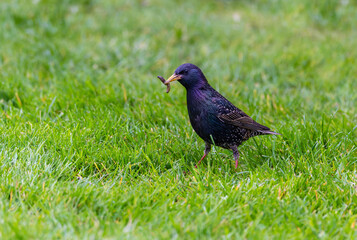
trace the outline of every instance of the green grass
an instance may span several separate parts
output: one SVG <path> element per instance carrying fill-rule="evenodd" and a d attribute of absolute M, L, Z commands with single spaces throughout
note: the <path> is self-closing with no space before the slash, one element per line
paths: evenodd
<path fill-rule="evenodd" d="M 238 239 L 353 239 L 357 237 L 357 171 L 357 107 L 357 5 L 355 1 L 285 1 L 281 0 L 233 1 L 189 1 L 41 0 L 4 0 L 0 5 L 0 239 L 98 239 L 102 238 L 153 239 Z M 176 82 L 168 95 L 156 75 L 168 76 L 183 62 L 191 62 L 201 67 L 212 86 L 259 122 L 284 135 L 280 137 L 264 136 L 253 138 L 239 148 L 241 155 L 240 167 L 236 170 L 231 152 L 216 147 L 197 170 L 193 166 L 203 154 L 204 144 L 194 133 L 189 123 L 186 107 L 185 90 Z"/>

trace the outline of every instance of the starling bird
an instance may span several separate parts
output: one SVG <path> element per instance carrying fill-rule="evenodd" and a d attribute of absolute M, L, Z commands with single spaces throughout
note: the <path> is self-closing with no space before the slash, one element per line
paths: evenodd
<path fill-rule="evenodd" d="M 196 133 L 205 141 L 205 146 L 204 155 L 197 164 L 196 168 L 211 150 L 211 144 L 233 151 L 235 162 L 235 167 L 238 167 L 239 153 L 237 147 L 250 138 L 259 135 L 282 135 L 272 131 L 269 128 L 258 123 L 241 110 L 235 106 L 212 87 L 209 84 L 206 78 L 199 67 L 189 63 L 185 63 L 178 67 L 170 78 L 166 80 L 165 85 L 173 81 L 177 80 L 186 88 L 187 96 L 187 104 L 188 112 L 191 124 Z"/>

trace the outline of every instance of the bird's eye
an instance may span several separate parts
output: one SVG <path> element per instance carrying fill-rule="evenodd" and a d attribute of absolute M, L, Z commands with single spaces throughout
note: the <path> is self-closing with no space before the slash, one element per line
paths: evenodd
<path fill-rule="evenodd" d="M 180 74 L 185 74 L 189 71 L 186 69 L 185 69 L 181 71 Z"/>

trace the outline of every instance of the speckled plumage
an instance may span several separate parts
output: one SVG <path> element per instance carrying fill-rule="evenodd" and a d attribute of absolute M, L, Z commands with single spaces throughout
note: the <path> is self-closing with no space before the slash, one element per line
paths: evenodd
<path fill-rule="evenodd" d="M 267 127 L 256 122 L 241 110 L 235 106 L 213 88 L 210 86 L 201 70 L 197 66 L 187 63 L 178 67 L 173 76 L 187 89 L 187 106 L 191 124 L 196 133 L 204 140 L 206 144 L 205 153 L 196 166 L 203 160 L 210 150 L 211 144 L 224 148 L 232 150 L 235 158 L 237 168 L 239 155 L 237 147 L 250 138 L 258 135 L 279 134 L 272 131 Z"/>

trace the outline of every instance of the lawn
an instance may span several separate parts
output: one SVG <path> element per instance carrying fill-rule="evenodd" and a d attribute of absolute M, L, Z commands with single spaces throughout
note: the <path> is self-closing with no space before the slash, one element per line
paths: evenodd
<path fill-rule="evenodd" d="M 216 0 L 188 1 L 144 0 L 140 1 L 92 0 L 1 0 L 0 5 L 0 239 L 286 239 L 356 239 L 357 234 L 357 2 L 352 0 L 300 1 L 269 0 L 243 1 Z M 239 169 L 234 168 L 233 154 L 216 146 L 198 169 L 193 167 L 203 154 L 204 143 L 193 131 L 188 118 L 184 88 L 177 82 L 173 83 L 169 95 L 157 76 L 169 77 L 178 66 L 186 62 L 194 63 L 202 69 L 211 85 L 237 106 L 261 123 L 282 134 L 282 136 L 260 136 L 247 141 L 239 148 L 241 155 Z"/>

